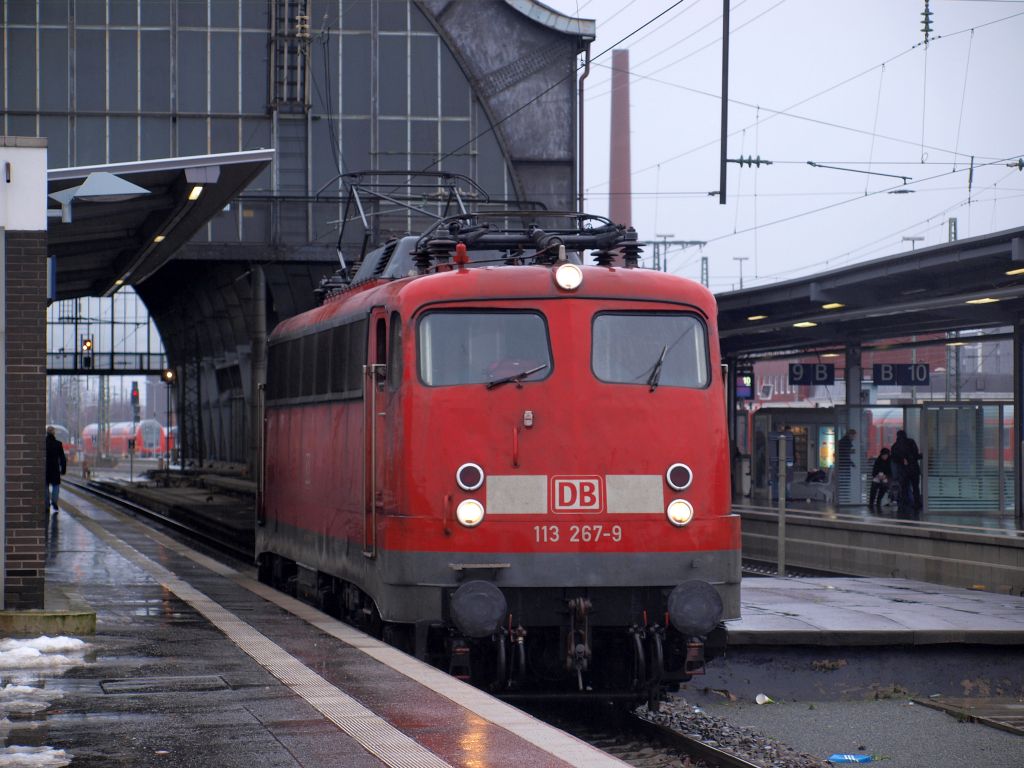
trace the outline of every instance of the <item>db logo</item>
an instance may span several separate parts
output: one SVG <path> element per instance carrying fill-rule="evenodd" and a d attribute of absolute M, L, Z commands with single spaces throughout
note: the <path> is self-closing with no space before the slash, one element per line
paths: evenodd
<path fill-rule="evenodd" d="M 603 508 L 601 478 L 597 476 L 557 476 L 551 478 L 551 491 L 553 502 L 552 507 L 554 512 L 601 512 Z"/>

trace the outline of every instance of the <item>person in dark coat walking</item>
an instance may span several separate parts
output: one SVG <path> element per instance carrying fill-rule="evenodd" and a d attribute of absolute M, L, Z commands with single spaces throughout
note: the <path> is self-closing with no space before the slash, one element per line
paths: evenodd
<path fill-rule="evenodd" d="M 900 487 L 900 499 L 912 503 L 914 511 L 922 510 L 923 504 L 920 487 L 920 460 L 923 458 L 915 441 L 907 436 L 905 430 L 899 430 L 891 451 L 891 455 L 895 478 Z"/>
<path fill-rule="evenodd" d="M 883 447 L 874 461 L 872 469 L 872 479 L 869 500 L 869 508 L 876 508 L 880 513 L 882 502 L 888 489 L 891 476 L 891 457 L 889 448 Z"/>
<path fill-rule="evenodd" d="M 55 511 L 60 509 L 58 505 L 61 476 L 66 473 L 66 456 L 61 442 L 55 437 L 55 428 L 49 425 L 46 429 L 46 455 L 45 472 L 46 492 L 45 496 L 47 509 L 51 507 Z"/>

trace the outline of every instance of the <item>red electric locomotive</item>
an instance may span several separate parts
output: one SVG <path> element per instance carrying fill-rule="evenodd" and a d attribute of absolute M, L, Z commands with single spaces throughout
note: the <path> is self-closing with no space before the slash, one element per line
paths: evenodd
<path fill-rule="evenodd" d="M 558 690 L 648 696 L 703 669 L 703 661 L 725 642 L 722 622 L 739 616 L 740 525 L 731 511 L 726 419 L 713 295 L 698 283 L 638 267 L 636 233 L 594 216 L 530 213 L 545 228 L 508 226 L 509 216 L 464 215 L 445 219 L 423 236 L 402 237 L 367 255 L 351 283 L 330 293 L 321 306 L 281 323 L 271 335 L 265 407 L 265 461 L 256 548 L 262 580 L 289 589 L 472 682 L 500 691 Z M 582 266 L 583 253 L 594 255 L 596 266 Z"/>

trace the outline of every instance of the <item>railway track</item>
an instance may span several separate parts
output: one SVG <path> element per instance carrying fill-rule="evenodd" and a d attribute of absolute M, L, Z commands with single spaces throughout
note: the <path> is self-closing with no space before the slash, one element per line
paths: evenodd
<path fill-rule="evenodd" d="M 254 560 L 253 547 L 238 544 L 230 532 L 210 525 L 204 518 L 194 517 L 190 520 L 185 520 L 170 514 L 161 513 L 130 500 L 114 492 L 101 483 L 93 481 L 82 482 L 65 478 L 63 483 L 81 493 L 105 500 L 134 515 L 156 522 L 172 531 L 219 552 L 227 554 L 241 562 L 251 565 Z"/>
<path fill-rule="evenodd" d="M 776 741 L 744 728 L 738 728 L 712 716 L 678 698 L 670 697 L 656 714 L 643 707 L 630 711 L 619 705 L 577 707 L 572 709 L 551 704 L 526 708 L 531 714 L 567 732 L 636 768 L 819 768 L 825 765 L 820 759 L 800 753 Z"/>
<path fill-rule="evenodd" d="M 637 768 L 665 768 L 669 766 L 706 766 L 710 768 L 763 768 L 762 763 L 754 763 L 703 741 L 696 737 L 650 721 L 634 713 L 628 726 L 634 738 L 614 738 L 591 741 L 595 746 Z"/>

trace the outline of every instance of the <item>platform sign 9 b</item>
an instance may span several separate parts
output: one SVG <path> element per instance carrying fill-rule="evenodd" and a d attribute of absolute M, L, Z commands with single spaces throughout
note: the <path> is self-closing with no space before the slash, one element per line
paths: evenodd
<path fill-rule="evenodd" d="M 828 363 L 790 363 L 789 367 L 789 384 L 802 386 L 833 385 L 835 381 L 835 365 Z"/>

